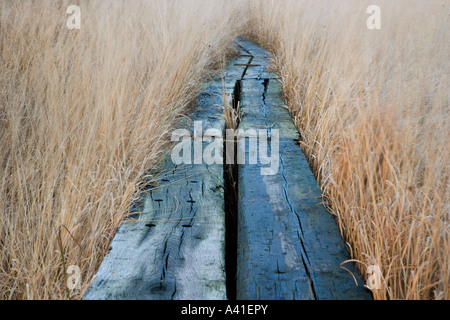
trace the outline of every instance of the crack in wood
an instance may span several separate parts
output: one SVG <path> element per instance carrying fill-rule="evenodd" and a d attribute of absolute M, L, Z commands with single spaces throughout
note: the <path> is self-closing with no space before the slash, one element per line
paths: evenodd
<path fill-rule="evenodd" d="M 302 259 L 303 265 L 305 269 L 309 285 L 311 296 L 312 296 L 314 300 L 318 300 L 317 294 L 316 294 L 313 281 L 308 267 L 306 263 L 305 262 L 303 252 L 302 254 Z"/>
<path fill-rule="evenodd" d="M 252 56 L 252 67 L 248 67 L 241 81 L 241 120 L 239 128 L 245 130 L 252 128 L 265 128 L 269 131 L 277 124 L 283 143 L 280 147 L 280 170 L 275 176 L 261 178 L 259 168 L 244 164 L 239 166 L 238 238 L 239 238 L 237 282 L 237 299 L 370 299 L 370 294 L 362 287 L 355 287 L 351 276 L 340 269 L 340 262 L 349 259 L 336 225 L 315 195 L 319 189 L 301 149 L 296 141 L 300 141 L 300 136 L 285 105 L 277 76 L 267 71 L 270 53 L 246 40 L 239 40 L 238 44 L 245 52 Z M 269 143 L 267 152 L 273 152 Z"/>
<path fill-rule="evenodd" d="M 265 128 L 270 133 L 276 122 L 283 142 L 280 152 L 280 172 L 273 177 L 261 177 L 259 165 L 175 165 L 168 155 L 162 167 L 163 177 L 159 182 L 148 186 L 133 205 L 127 218 L 116 233 L 109 252 L 84 299 L 176 299 L 185 300 L 264 299 L 305 299 L 368 298 L 367 292 L 355 287 L 350 275 L 339 270 L 339 264 L 348 256 L 334 222 L 316 199 L 318 187 L 299 145 L 300 137 L 289 112 L 285 109 L 278 76 L 268 71 L 271 54 L 250 41 L 238 38 L 235 45 L 241 54 L 224 69 L 225 79 L 214 79 L 205 85 L 204 91 L 197 99 L 198 108 L 192 113 L 192 121 L 200 120 L 224 133 L 226 128 L 221 108 L 223 82 L 227 96 L 232 96 L 232 106 L 236 109 L 240 105 L 241 117 L 238 129 Z M 230 144 L 223 143 L 224 160 L 227 146 L 233 148 L 237 157 L 237 140 Z M 272 153 L 270 142 L 267 151 Z"/>

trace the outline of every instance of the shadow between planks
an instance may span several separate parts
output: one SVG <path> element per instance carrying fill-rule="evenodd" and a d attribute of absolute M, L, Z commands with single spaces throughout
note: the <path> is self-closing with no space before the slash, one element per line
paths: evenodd
<path fill-rule="evenodd" d="M 350 257 L 334 220 L 321 203 L 321 192 L 298 143 L 301 138 L 285 105 L 278 75 L 268 71 L 272 54 L 250 41 L 238 37 L 235 41 L 239 55 L 228 64 L 221 75 L 204 84 L 204 89 L 197 100 L 197 107 L 191 114 L 192 121 L 202 121 L 203 130 L 214 128 L 225 135 L 226 125 L 223 115 L 224 89 L 229 103 L 235 107 L 239 104 L 240 121 L 237 129 L 246 130 L 266 128 L 268 135 L 277 128 L 279 134 L 279 169 L 275 175 L 261 175 L 262 163 L 249 164 L 250 155 L 249 138 L 244 136 L 246 163 L 237 165 L 207 164 L 199 159 L 198 163 L 174 165 L 170 153 L 164 161 L 159 186 L 148 188 L 134 205 L 130 216 L 119 228 L 111 244 L 111 248 L 85 297 L 86 300 L 334 300 L 372 299 L 370 292 L 366 288 L 353 263 L 344 264 L 347 271 L 339 266 Z M 223 144 L 223 152 L 229 147 L 237 148 L 237 140 L 231 145 Z M 192 157 L 199 142 L 191 141 Z M 200 142 L 203 151 L 211 141 Z M 193 124 L 187 127 L 193 136 L 195 128 Z M 268 145 L 271 153 L 272 140 Z"/>

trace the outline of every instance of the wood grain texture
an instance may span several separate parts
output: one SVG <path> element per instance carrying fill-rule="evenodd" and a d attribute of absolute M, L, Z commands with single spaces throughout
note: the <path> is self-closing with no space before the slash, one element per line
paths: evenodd
<path fill-rule="evenodd" d="M 247 163 L 239 166 L 238 225 L 237 288 L 237 299 L 265 300 L 320 299 L 328 300 L 343 299 L 371 299 L 370 293 L 363 287 L 364 283 L 352 263 L 348 263 L 344 266 L 351 271 L 357 280 L 358 286 L 349 272 L 341 268 L 340 264 L 350 258 L 334 218 L 325 209 L 321 203 L 321 191 L 302 151 L 297 143 L 300 137 L 288 110 L 283 107 L 286 103 L 282 96 L 281 86 L 277 76 L 260 67 L 249 67 L 241 83 L 241 116 L 240 129 L 263 128 L 278 129 L 280 134 L 279 155 L 279 170 L 276 175 L 261 176 L 261 164 L 255 165 L 248 164 L 249 148 L 246 149 Z M 267 67 L 270 54 L 248 41 L 239 41 L 240 45 L 246 52 L 255 56 L 252 62 Z"/>
<path fill-rule="evenodd" d="M 151 187 L 140 196 L 140 200 L 134 206 L 134 214 L 122 224 L 112 242 L 110 251 L 103 262 L 85 298 L 87 300 L 151 300 L 221 300 L 226 299 L 225 250 L 225 223 L 223 166 L 219 164 L 206 165 L 203 160 L 201 164 L 177 165 L 173 163 L 169 153 L 162 168 L 159 187 Z M 192 121 L 202 120 L 203 130 L 213 128 L 222 133 L 225 129 L 225 122 L 223 118 L 223 85 L 221 80 L 214 80 L 205 85 L 197 100 L 197 106 L 190 116 Z M 238 58 L 230 63 L 230 68 L 226 68 L 225 91 L 229 94 L 233 93 L 236 81 L 241 78 L 245 68 L 234 66 L 236 62 L 249 61 Z M 193 153 L 195 142 L 189 142 Z M 207 141 L 202 143 L 203 148 L 211 142 Z M 193 125 L 189 127 L 193 137 Z"/>
<path fill-rule="evenodd" d="M 237 235 L 226 230 L 224 165 L 204 163 L 176 165 L 168 155 L 158 175 L 160 182 L 157 186 L 149 186 L 134 205 L 130 216 L 120 227 L 85 299 L 138 300 L 148 299 L 167 300 L 223 300 L 230 296 L 245 300 L 371 299 L 353 264 L 345 264 L 353 276 L 339 265 L 350 258 L 334 219 L 321 204 L 321 192 L 298 143 L 301 138 L 285 105 L 278 76 L 268 70 L 271 54 L 251 41 L 237 38 L 236 42 L 239 53 L 214 80 L 204 84 L 195 109 L 190 114 L 191 122 L 183 124 L 192 134 L 194 130 L 193 121 L 202 121 L 203 130 L 214 128 L 223 133 L 225 129 L 222 106 L 224 88 L 230 103 L 233 93 L 240 93 L 240 130 L 280 130 L 279 169 L 275 175 L 265 176 L 261 174 L 261 164 L 249 164 L 249 147 L 245 148 L 246 164 L 238 166 Z M 237 262 L 232 259 L 226 261 L 237 266 L 235 295 L 227 291 L 225 257 L 226 237 L 237 237 Z M 194 159 L 195 142 L 189 142 Z M 211 141 L 203 141 L 202 151 Z"/>

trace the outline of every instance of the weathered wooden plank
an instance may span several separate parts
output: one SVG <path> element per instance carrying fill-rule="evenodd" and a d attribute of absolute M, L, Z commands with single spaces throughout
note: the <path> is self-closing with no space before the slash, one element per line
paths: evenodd
<path fill-rule="evenodd" d="M 336 224 L 320 203 L 320 191 L 300 147 L 295 143 L 301 138 L 281 97 L 281 87 L 277 75 L 268 71 L 270 53 L 250 41 L 237 39 L 241 54 L 229 63 L 223 74 L 205 85 L 191 116 L 192 121 L 200 120 L 203 130 L 214 128 L 221 132 L 226 128 L 223 113 L 223 88 L 230 103 L 238 80 L 241 103 L 241 116 L 240 129 L 280 130 L 279 170 L 275 175 L 261 176 L 261 165 L 239 165 L 238 224 L 238 241 L 236 287 L 237 299 L 361 299 L 370 297 L 362 287 L 362 282 L 353 265 L 346 265 L 359 281 L 360 286 L 356 287 L 351 276 L 338 265 L 349 257 Z M 225 188 L 223 164 L 207 164 L 203 159 L 193 164 L 175 165 L 169 155 L 163 165 L 160 184 L 145 191 L 134 206 L 132 216 L 121 225 L 111 245 L 111 250 L 102 264 L 96 278 L 87 294 L 85 299 L 226 299 L 225 250 Z M 188 142 L 191 146 L 191 158 L 195 159 L 195 142 Z M 203 141 L 201 151 L 211 142 Z M 188 125 L 191 135 L 195 128 Z"/>
<path fill-rule="evenodd" d="M 333 217 L 327 212 L 321 203 L 321 191 L 297 142 L 300 136 L 287 109 L 283 108 L 284 102 L 279 81 L 269 72 L 260 69 L 255 72 L 244 75 L 241 85 L 241 120 L 239 128 L 243 130 L 263 128 L 278 129 L 280 134 L 279 155 L 279 170 L 276 174 L 264 176 L 261 173 L 262 164 L 254 165 L 249 164 L 249 148 L 246 149 L 246 164 L 239 166 L 237 286 L 237 299 L 262 299 L 266 300 L 295 299 L 371 299 L 370 294 L 363 287 L 363 282 L 353 264 L 345 264 L 358 281 L 360 286 L 356 286 L 352 276 L 339 265 L 350 258 Z M 254 55 L 259 64 L 266 66 L 270 56 L 266 51 L 257 49 L 250 41 L 240 41 L 239 44 L 249 53 Z"/>
<path fill-rule="evenodd" d="M 242 79 L 266 79 L 270 78 L 279 79 L 278 75 L 269 71 L 270 67 L 270 59 L 272 56 L 270 52 L 259 46 L 253 42 L 242 38 L 237 38 L 236 41 L 237 44 L 241 50 L 241 55 L 248 54 L 251 56 L 250 64 L 254 67 L 248 67 Z"/>
<path fill-rule="evenodd" d="M 223 91 L 223 84 L 225 84 L 225 90 L 227 94 L 233 94 L 235 89 L 236 83 L 237 81 L 242 79 L 245 74 L 248 67 L 246 65 L 251 61 L 252 57 L 244 54 L 244 56 L 241 51 L 238 56 L 231 60 L 226 68 L 217 74 L 215 78 L 216 87 Z"/>
<path fill-rule="evenodd" d="M 111 244 L 111 250 L 103 262 L 92 284 L 84 299 L 139 300 L 146 299 L 219 300 L 226 299 L 225 254 L 225 222 L 223 166 L 218 164 L 207 165 L 203 160 L 198 164 L 189 164 L 175 165 L 169 154 L 163 166 L 159 186 L 150 188 L 142 194 L 133 211 L 140 212 L 121 225 Z M 223 103 L 222 84 L 214 81 L 205 86 L 204 91 L 198 98 L 198 105 L 191 115 L 192 121 L 201 121 L 204 130 L 213 128 L 222 133 L 225 128 L 222 107 Z M 234 79 L 228 79 L 227 92 L 232 92 L 231 84 Z M 191 146 L 194 161 L 194 142 L 188 142 Z M 206 145 L 210 142 L 202 142 L 202 151 Z M 236 73 L 240 80 L 243 70 L 241 67 L 241 74 Z M 193 125 L 190 130 L 193 137 Z"/>

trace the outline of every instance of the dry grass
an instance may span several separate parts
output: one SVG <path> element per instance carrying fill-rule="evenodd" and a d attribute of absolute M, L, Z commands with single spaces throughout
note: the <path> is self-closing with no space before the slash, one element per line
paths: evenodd
<path fill-rule="evenodd" d="M 217 3 L 212 8 L 207 1 L 86 1 L 17 1 L 1 0 L 0 5 L 0 175 L 0 297 L 4 299 L 66 299 L 63 265 L 58 238 L 60 229 L 65 265 L 80 265 L 83 278 L 82 294 L 98 267 L 120 222 L 126 213 L 145 173 L 156 164 L 162 153 L 174 121 L 186 112 L 203 78 L 211 72 L 229 49 L 239 23 L 233 19 L 233 5 Z M 72 4 L 80 5 L 82 12 L 82 26 L 80 31 L 66 29 L 66 8 Z"/>
<path fill-rule="evenodd" d="M 373 291 L 376 299 L 448 299 L 450 278 L 449 207 L 450 121 L 449 116 L 449 3 L 444 1 L 376 1 L 382 9 L 382 30 L 371 31 L 366 28 L 366 9 L 373 2 L 349 1 L 264 1 L 252 1 L 249 11 L 248 35 L 273 51 L 276 57 L 275 66 L 282 77 L 285 94 L 290 102 L 290 108 L 303 137 L 303 146 L 318 178 L 331 210 L 336 214 L 341 228 L 363 275 L 369 265 L 377 264 L 381 267 L 384 283 L 381 290 Z"/>
<path fill-rule="evenodd" d="M 444 1 L 377 1 L 382 8 L 382 30 L 370 31 L 365 28 L 367 1 L 320 1 L 286 0 L 216 1 L 206 0 L 64 1 L 0 0 L 0 299 L 66 299 L 64 265 L 80 265 L 83 277 L 82 290 L 72 298 L 80 298 L 105 255 L 116 228 L 124 217 L 147 170 L 154 167 L 164 152 L 168 135 L 176 120 L 185 114 L 203 78 L 218 65 L 243 23 L 248 35 L 276 53 L 275 66 L 282 77 L 284 89 L 297 124 L 303 136 L 303 145 L 324 192 L 363 274 L 368 264 L 377 264 L 382 268 L 385 286 L 374 294 L 377 299 L 448 299 L 449 285 L 449 149 L 448 4 Z M 68 4 L 78 4 L 82 9 L 82 31 L 70 31 L 65 28 Z"/>

